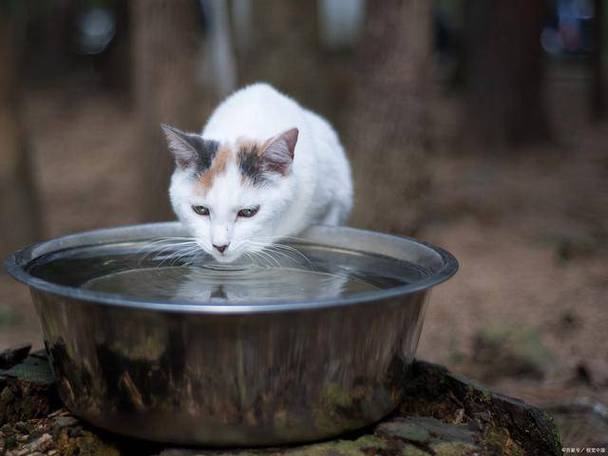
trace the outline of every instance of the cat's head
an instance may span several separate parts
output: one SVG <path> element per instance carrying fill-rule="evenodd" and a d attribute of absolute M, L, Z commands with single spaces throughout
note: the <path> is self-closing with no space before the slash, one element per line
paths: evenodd
<path fill-rule="evenodd" d="M 185 133 L 166 125 L 161 125 L 177 167 L 171 179 L 170 194 L 172 206 L 180 221 L 185 225 L 202 249 L 221 262 L 230 262 L 247 252 L 257 252 L 273 242 L 277 224 L 292 199 L 292 166 L 299 129 L 294 128 L 265 139 L 240 138 L 233 143 L 224 143 L 204 138 L 196 134 Z"/>

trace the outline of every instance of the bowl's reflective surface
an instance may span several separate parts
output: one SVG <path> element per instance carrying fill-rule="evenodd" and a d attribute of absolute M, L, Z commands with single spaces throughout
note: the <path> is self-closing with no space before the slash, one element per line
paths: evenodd
<path fill-rule="evenodd" d="M 172 223 L 118 228 L 70 236 L 22 250 L 6 261 L 8 272 L 30 285 L 63 400 L 72 411 L 98 426 L 125 435 L 186 444 L 245 446 L 300 442 L 328 437 L 370 424 L 391 412 L 400 400 L 401 382 L 418 344 L 429 288 L 454 274 L 458 265 L 450 254 L 412 240 L 346 228 L 316 227 L 303 236 L 318 244 L 379 254 L 410 261 L 431 271 L 430 276 L 422 281 L 391 289 L 340 298 L 250 305 L 243 301 L 235 305 L 200 305 L 137 301 L 46 282 L 27 274 L 27 265 L 40 256 L 73 247 L 181 234 L 179 225 Z"/>

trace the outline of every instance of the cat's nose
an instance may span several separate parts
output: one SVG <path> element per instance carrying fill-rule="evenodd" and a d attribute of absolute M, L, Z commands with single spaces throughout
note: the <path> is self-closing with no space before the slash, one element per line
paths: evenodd
<path fill-rule="evenodd" d="M 222 253 L 228 248 L 229 244 L 221 245 L 217 245 L 213 244 L 213 247 L 221 253 Z"/>

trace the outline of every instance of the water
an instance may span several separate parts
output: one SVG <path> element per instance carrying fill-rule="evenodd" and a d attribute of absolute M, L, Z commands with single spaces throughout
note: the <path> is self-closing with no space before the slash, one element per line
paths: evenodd
<path fill-rule="evenodd" d="M 34 261 L 28 268 L 32 275 L 54 283 L 97 291 L 145 301 L 164 301 L 194 304 L 264 303 L 275 301 L 295 301 L 346 296 L 399 286 L 428 278 L 429 272 L 416 265 L 385 256 L 365 254 L 354 251 L 324 247 L 312 244 L 291 244 L 299 253 L 294 254 L 240 259 L 236 263 L 220 264 L 200 251 L 183 255 L 171 248 L 163 248 L 142 241 L 73 248 L 44 256 Z"/>

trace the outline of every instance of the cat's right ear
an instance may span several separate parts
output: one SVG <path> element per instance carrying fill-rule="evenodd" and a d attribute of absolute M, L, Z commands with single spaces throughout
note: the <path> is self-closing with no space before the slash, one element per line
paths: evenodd
<path fill-rule="evenodd" d="M 176 128 L 166 124 L 161 124 L 161 129 L 165 136 L 168 147 L 175 159 L 177 166 L 183 169 L 188 168 L 196 164 L 198 156 L 194 142 L 192 139 L 192 135 L 185 133 Z"/>
<path fill-rule="evenodd" d="M 176 128 L 165 124 L 161 124 L 161 128 L 166 138 L 169 148 L 175 159 L 177 166 L 182 169 L 194 168 L 198 172 L 202 172 L 209 168 L 219 146 L 219 142 L 212 140 L 207 140 L 198 135 L 194 134 L 185 133 Z"/>

